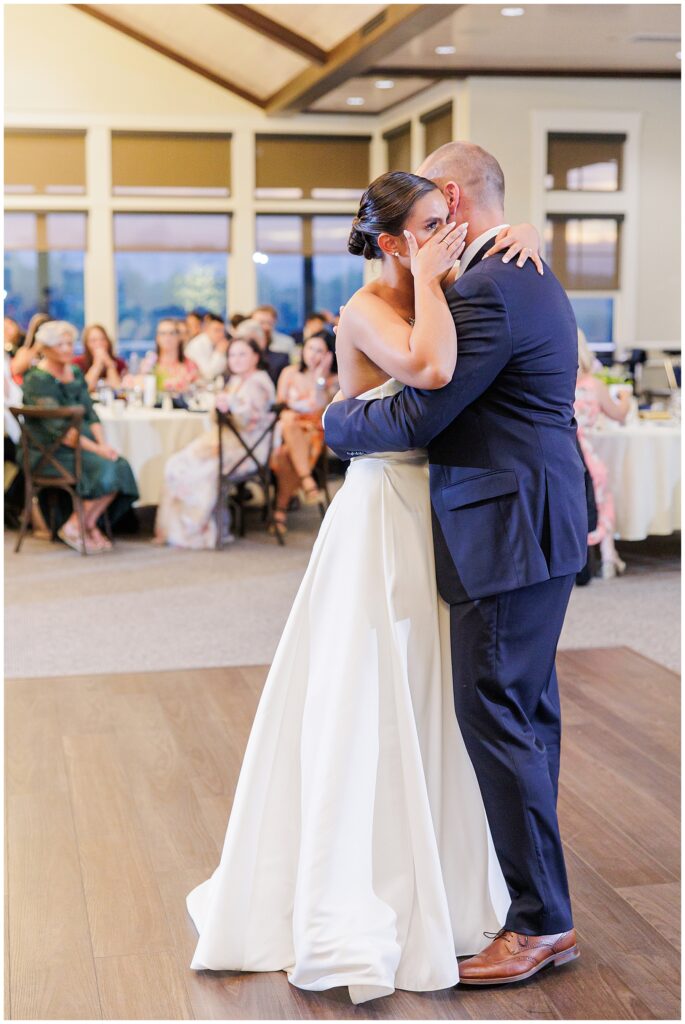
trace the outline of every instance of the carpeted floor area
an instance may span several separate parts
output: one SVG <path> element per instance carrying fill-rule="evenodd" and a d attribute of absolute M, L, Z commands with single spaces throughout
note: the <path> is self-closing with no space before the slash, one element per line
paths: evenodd
<path fill-rule="evenodd" d="M 156 548 L 147 538 L 121 539 L 111 554 L 84 558 L 62 545 L 27 538 L 19 556 L 14 554 L 15 533 L 5 533 L 5 654 L 7 678 L 136 672 L 172 669 L 268 664 L 271 660 L 290 607 L 305 568 L 319 522 L 317 510 L 302 510 L 291 518 L 292 528 L 284 549 L 258 529 L 221 552 L 190 552 Z M 620 547 L 630 569 L 624 578 L 598 582 L 574 590 L 561 642 L 562 649 L 628 646 L 672 670 L 680 671 L 680 538 L 670 537 Z"/>

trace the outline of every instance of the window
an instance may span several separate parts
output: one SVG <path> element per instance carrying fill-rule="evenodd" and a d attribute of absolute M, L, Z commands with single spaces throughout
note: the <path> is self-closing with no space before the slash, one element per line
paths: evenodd
<path fill-rule="evenodd" d="M 615 298 L 611 296 L 573 295 L 570 299 L 578 325 L 583 331 L 589 344 L 593 350 L 600 352 L 604 351 L 609 352 L 613 351 L 614 324 L 615 314 Z"/>
<path fill-rule="evenodd" d="M 322 215 L 306 216 L 258 214 L 256 227 L 257 251 L 254 256 L 257 267 L 258 302 L 273 304 L 279 310 L 279 329 L 291 333 L 301 328 L 306 314 L 321 307 L 334 312 L 361 286 L 363 279 L 363 261 L 347 252 L 347 239 L 349 235 L 351 219 L 349 215 Z"/>
<path fill-rule="evenodd" d="M 594 216 L 550 214 L 547 220 L 545 238 L 548 261 L 557 276 L 567 290 L 618 290 L 620 279 L 620 232 L 623 216 Z"/>
<path fill-rule="evenodd" d="M 623 189 L 623 153 L 626 134 L 609 134 L 570 132 L 549 132 L 547 146 L 547 169 L 545 184 L 547 190 L 558 190 L 596 192 L 617 192 Z"/>
<path fill-rule="evenodd" d="M 33 194 L 85 194 L 86 188 L 85 155 L 85 132 L 18 131 L 5 132 L 5 193 L 14 195 Z"/>
<path fill-rule="evenodd" d="M 616 111 L 547 109 L 532 112 L 533 144 L 533 222 L 544 225 L 545 256 L 568 293 L 578 323 L 592 347 L 610 357 L 615 353 L 619 357 L 635 344 L 637 312 L 637 272 L 641 114 Z"/>
<path fill-rule="evenodd" d="M 156 321 L 164 316 L 183 317 L 186 312 L 198 307 L 225 316 L 227 300 L 228 256 L 230 245 L 230 218 L 227 214 L 115 213 L 114 218 L 115 267 L 118 307 L 118 333 L 120 348 L 125 351 L 145 350 L 154 337 Z"/>
<path fill-rule="evenodd" d="M 386 143 L 387 157 L 387 171 L 402 170 L 406 171 L 411 166 L 411 124 L 407 123 L 389 132 L 385 133 L 383 137 Z"/>
<path fill-rule="evenodd" d="M 47 313 L 54 318 L 67 320 L 80 329 L 84 326 L 84 254 L 86 250 L 86 214 L 79 212 L 17 212 L 5 212 L 5 314 L 15 319 L 25 327 L 33 314 L 40 311 Z"/>
<path fill-rule="evenodd" d="M 112 189 L 114 195 L 181 196 L 191 197 L 226 197 L 230 195 L 231 168 L 231 136 L 217 134 L 141 133 L 114 132 L 112 136 Z"/>
<path fill-rule="evenodd" d="M 309 198 L 325 200 L 357 200 L 368 185 L 370 138 L 363 136 L 341 136 L 257 135 L 255 155 L 256 163 L 256 184 L 255 197 L 259 199 L 296 199 Z"/>
<path fill-rule="evenodd" d="M 453 112 L 452 103 L 450 102 L 421 116 L 421 121 L 424 125 L 425 131 L 425 153 L 429 154 L 441 146 L 452 141 L 453 137 Z M 406 166 L 410 166 L 409 162 Z"/>

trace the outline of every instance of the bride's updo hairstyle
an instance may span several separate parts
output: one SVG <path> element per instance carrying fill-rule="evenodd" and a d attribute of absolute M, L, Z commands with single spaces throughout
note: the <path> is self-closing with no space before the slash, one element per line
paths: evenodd
<path fill-rule="evenodd" d="M 393 171 L 384 174 L 375 179 L 363 194 L 357 215 L 353 221 L 348 243 L 348 251 L 355 255 L 362 255 L 368 260 L 381 258 L 383 254 L 378 244 L 378 237 L 382 232 L 397 236 L 401 234 L 414 204 L 420 198 L 438 187 L 434 182 L 409 172 Z"/>

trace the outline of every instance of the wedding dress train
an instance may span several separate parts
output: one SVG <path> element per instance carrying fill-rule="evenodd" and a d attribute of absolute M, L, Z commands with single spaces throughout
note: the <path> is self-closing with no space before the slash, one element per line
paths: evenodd
<path fill-rule="evenodd" d="M 191 967 L 198 970 L 286 971 L 291 984 L 313 991 L 346 985 L 355 1004 L 400 989 L 432 992 L 458 982 L 457 955 L 474 954 L 487 944 L 483 931 L 499 929 L 507 914 L 509 895 L 496 858 L 475 774 L 459 732 L 453 705 L 448 612 L 436 589 L 426 454 L 416 451 L 356 457 L 324 520 L 267 679 L 247 747 L 220 862 L 212 877 L 191 892 L 186 903 L 200 935 Z M 369 398 L 392 394 L 401 386 L 392 381 L 360 397 Z"/>

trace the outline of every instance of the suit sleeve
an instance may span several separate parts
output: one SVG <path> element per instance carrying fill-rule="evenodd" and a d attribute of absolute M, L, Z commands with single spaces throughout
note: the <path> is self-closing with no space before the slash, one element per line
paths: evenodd
<path fill-rule="evenodd" d="M 462 411 L 485 391 L 512 356 L 512 339 L 508 315 L 502 294 L 494 281 L 483 273 L 464 277 L 446 296 L 454 318 L 457 331 L 458 357 L 453 380 L 444 388 L 431 391 L 406 388 L 394 397 L 364 401 L 350 399 L 328 406 L 325 418 L 326 442 L 340 458 L 346 459 L 354 455 L 383 451 L 399 451 L 424 447 L 447 427 Z"/>

